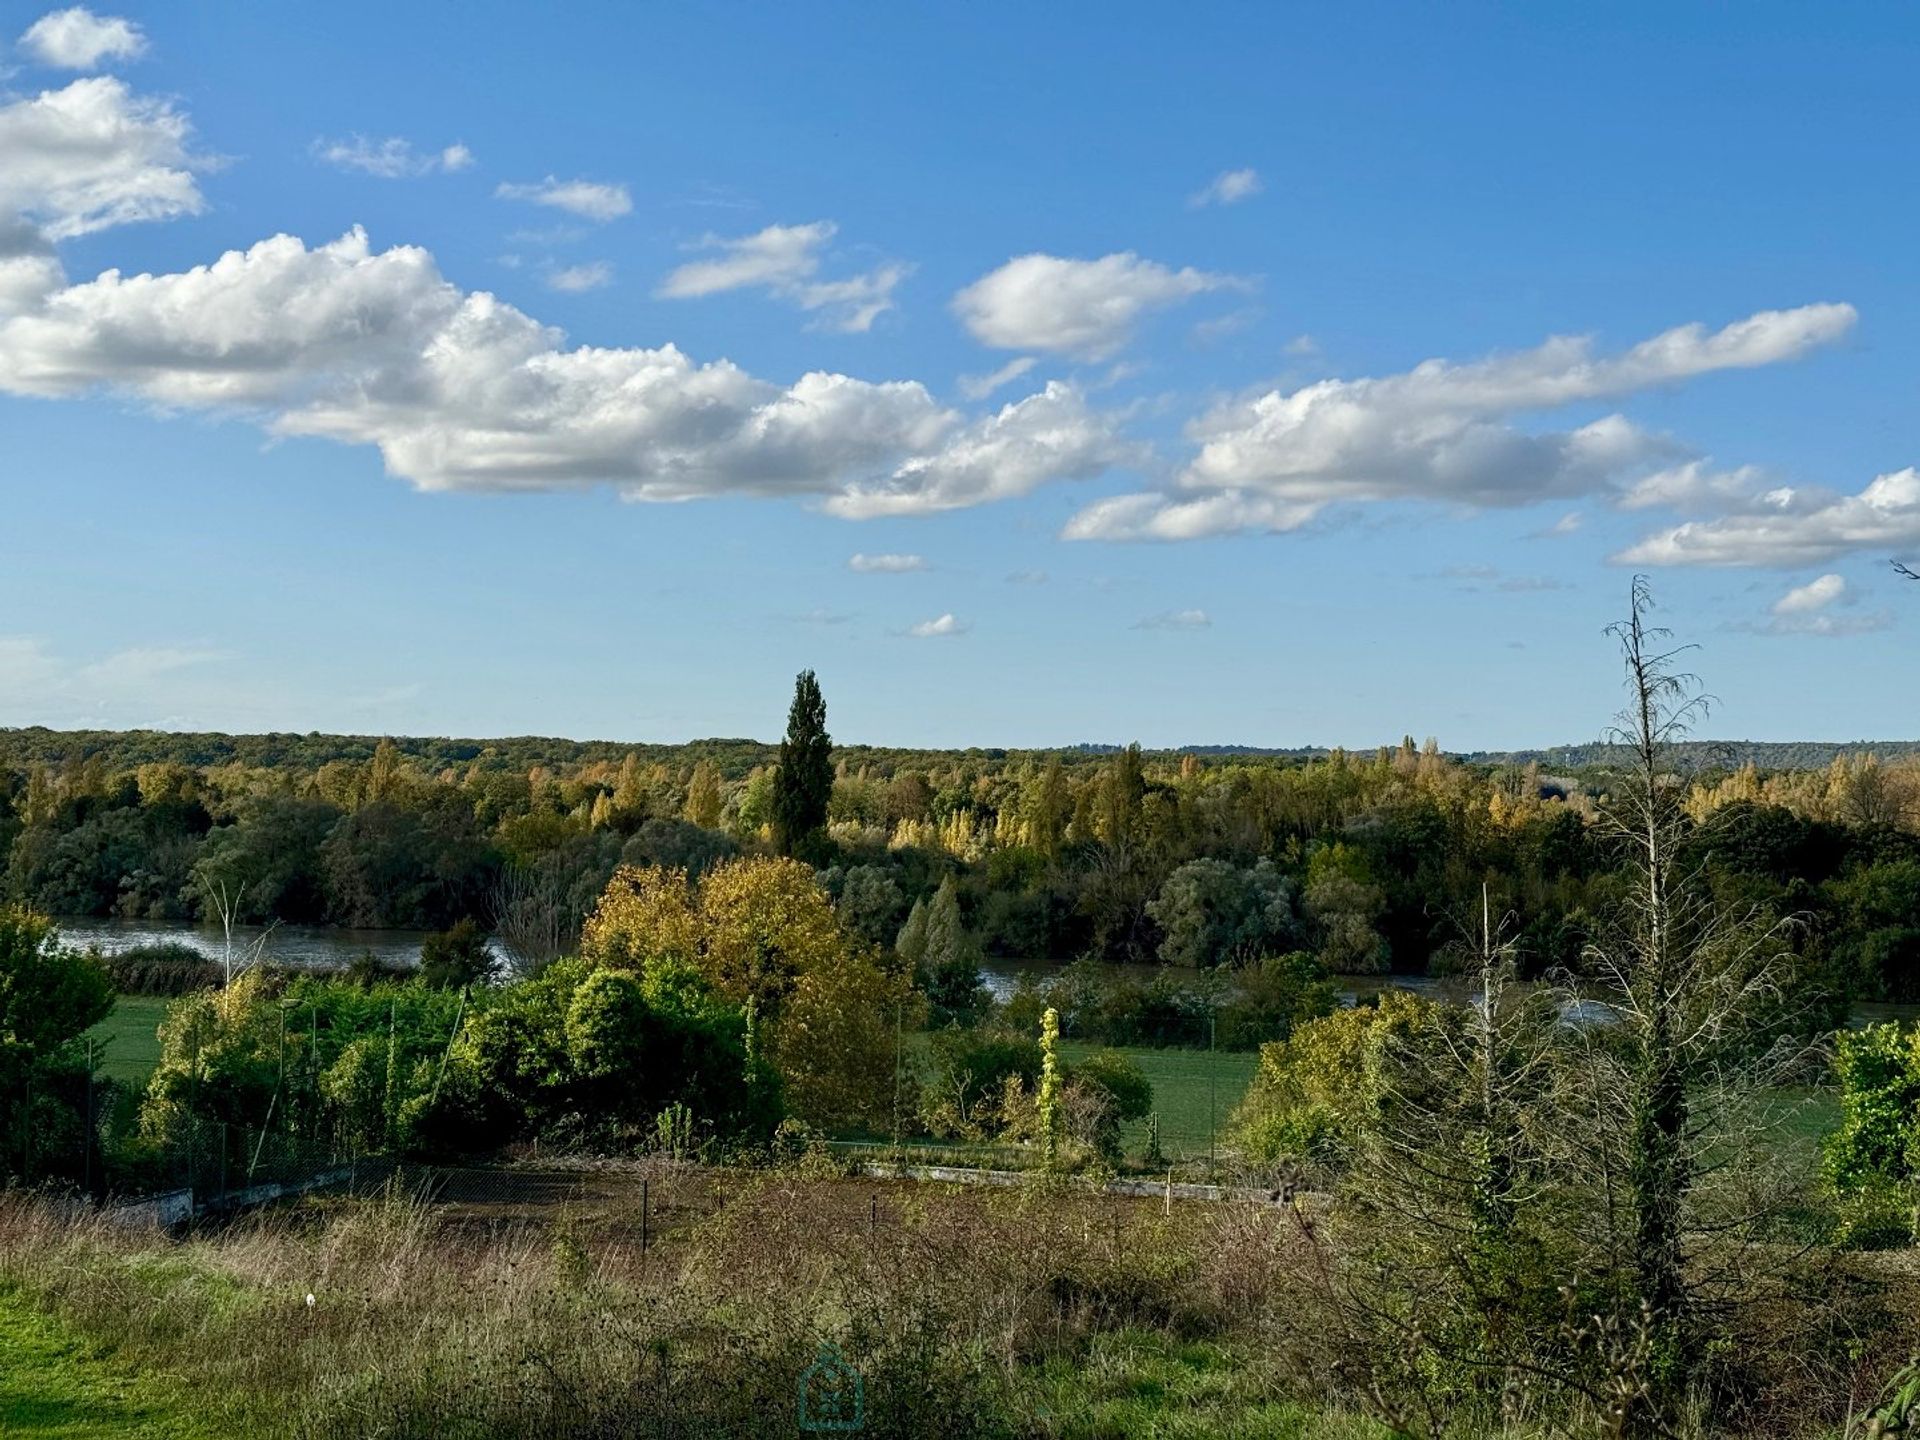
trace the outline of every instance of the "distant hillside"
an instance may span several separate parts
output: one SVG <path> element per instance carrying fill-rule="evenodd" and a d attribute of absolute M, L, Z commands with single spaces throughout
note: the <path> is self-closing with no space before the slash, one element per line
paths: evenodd
<path fill-rule="evenodd" d="M 331 761 L 363 762 L 371 756 L 381 736 L 283 733 L 245 735 L 156 731 L 57 731 L 40 727 L 0 728 L 0 771 L 21 771 L 38 764 L 59 765 L 95 756 L 110 767 L 122 768 L 157 762 L 317 767 Z M 435 770 L 482 760 L 510 768 L 619 761 L 631 752 L 645 762 L 708 759 L 732 779 L 775 760 L 776 743 L 747 738 L 712 738 L 672 744 L 540 737 L 449 738 L 391 736 L 397 750 L 414 761 Z M 1676 765 L 1687 770 L 1733 768 L 1750 762 L 1768 771 L 1824 767 L 1839 755 L 1875 754 L 1886 760 L 1920 754 L 1920 740 L 1766 742 L 1731 740 L 1689 742 L 1676 748 Z M 1124 747 L 1118 744 L 1085 742 L 1055 747 L 894 747 L 848 744 L 837 747 L 850 762 L 900 762 L 916 757 L 1005 759 L 1011 756 L 1058 753 L 1070 763 L 1096 763 Z M 1447 751 L 1452 758 L 1474 765 L 1537 764 L 1554 771 L 1618 764 L 1620 757 L 1598 741 L 1545 748 L 1507 751 Z M 1244 757 L 1302 762 L 1327 755 L 1329 747 L 1202 744 L 1146 750 L 1150 756 Z M 1370 754 L 1374 746 L 1352 746 L 1349 753 Z"/>
<path fill-rule="evenodd" d="M 1837 757 L 1873 754 L 1885 761 L 1920 754 L 1920 740 L 1766 742 L 1742 740 L 1689 741 L 1673 748 L 1677 766 L 1692 770 L 1740 767 L 1750 763 L 1763 770 L 1825 768 Z M 1543 768 L 1570 769 L 1619 763 L 1620 751 L 1596 741 L 1536 750 L 1456 752 L 1456 758 L 1471 764 L 1540 764 Z"/>

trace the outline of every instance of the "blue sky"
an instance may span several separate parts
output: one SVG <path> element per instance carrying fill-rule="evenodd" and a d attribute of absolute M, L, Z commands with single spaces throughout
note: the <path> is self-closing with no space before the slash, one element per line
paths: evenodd
<path fill-rule="evenodd" d="M 326 6 L 0 8 L 0 723 L 686 739 L 777 732 L 794 670 L 819 670 L 840 739 L 903 744 L 1372 744 L 1410 731 L 1458 749 L 1555 743 L 1593 736 L 1617 699 L 1604 626 L 1642 568 L 1721 703 L 1712 731 L 1761 738 L 1910 737 L 1920 682 L 1907 654 L 1920 596 L 1886 561 L 1920 554 L 1914 391 L 1920 363 L 1911 163 L 1919 18 L 1892 8 L 1666 6 Z"/>

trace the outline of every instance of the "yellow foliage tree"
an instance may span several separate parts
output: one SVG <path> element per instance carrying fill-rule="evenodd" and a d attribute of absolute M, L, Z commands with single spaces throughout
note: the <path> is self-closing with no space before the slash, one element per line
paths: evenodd
<path fill-rule="evenodd" d="M 691 822 L 709 829 L 719 829 L 724 807 L 724 797 L 719 772 L 710 761 L 703 759 L 696 764 L 690 779 L 683 816 Z"/>
<path fill-rule="evenodd" d="M 847 935 L 811 868 L 794 859 L 766 857 L 736 859 L 712 869 L 694 888 L 684 871 L 627 866 L 617 872 L 583 931 L 582 956 L 597 965 L 634 970 L 662 982 L 681 966 L 696 970 L 713 993 L 736 1005 L 752 1001 L 769 1031 L 768 1056 L 782 1075 L 790 1111 L 816 1125 L 877 1127 L 891 1118 L 898 1026 L 918 1024 L 917 1002 L 908 979 L 883 968 L 875 951 Z"/>
<path fill-rule="evenodd" d="M 737 1003 L 756 996 L 763 1015 L 774 1016 L 800 975 L 838 957 L 847 943 L 829 899 L 805 863 L 785 857 L 751 857 L 726 862 L 709 872 L 699 886 L 699 908 L 704 941 L 703 970 L 719 992 Z"/>
<path fill-rule="evenodd" d="M 658 867 L 622 866 L 615 874 L 582 931 L 581 956 L 595 963 L 616 968 L 642 970 L 649 959 L 664 958 L 697 964 L 702 954 L 702 926 L 685 871 Z"/>
<path fill-rule="evenodd" d="M 891 1127 L 896 1093 L 897 1048 L 902 1030 L 920 1022 L 919 1002 L 906 975 L 889 973 L 870 949 L 848 945 L 799 976 L 774 1033 L 771 1056 L 784 1079 L 788 1109 L 813 1125 L 829 1128 L 859 1128 L 883 1134 Z"/>

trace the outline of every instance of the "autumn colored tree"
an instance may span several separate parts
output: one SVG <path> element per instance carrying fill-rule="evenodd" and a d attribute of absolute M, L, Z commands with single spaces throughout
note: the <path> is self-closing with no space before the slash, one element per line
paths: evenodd
<path fill-rule="evenodd" d="M 721 780 L 718 770 L 710 761 L 703 759 L 696 764 L 690 779 L 684 812 L 684 818 L 707 829 L 717 829 L 721 821 L 724 804 Z"/>

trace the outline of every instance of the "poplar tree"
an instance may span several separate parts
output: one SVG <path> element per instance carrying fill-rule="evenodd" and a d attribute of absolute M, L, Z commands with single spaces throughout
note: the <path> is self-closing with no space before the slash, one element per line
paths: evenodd
<path fill-rule="evenodd" d="M 718 829 L 725 804 L 719 773 L 710 761 L 703 759 L 696 764 L 690 779 L 684 814 L 687 820 L 708 829 Z"/>
<path fill-rule="evenodd" d="M 809 669 L 798 674 L 785 737 L 781 742 L 774 785 L 772 822 L 775 842 L 782 855 L 794 855 L 809 847 L 825 829 L 833 781 L 832 744 L 826 728 L 826 705 L 814 673 Z"/>

